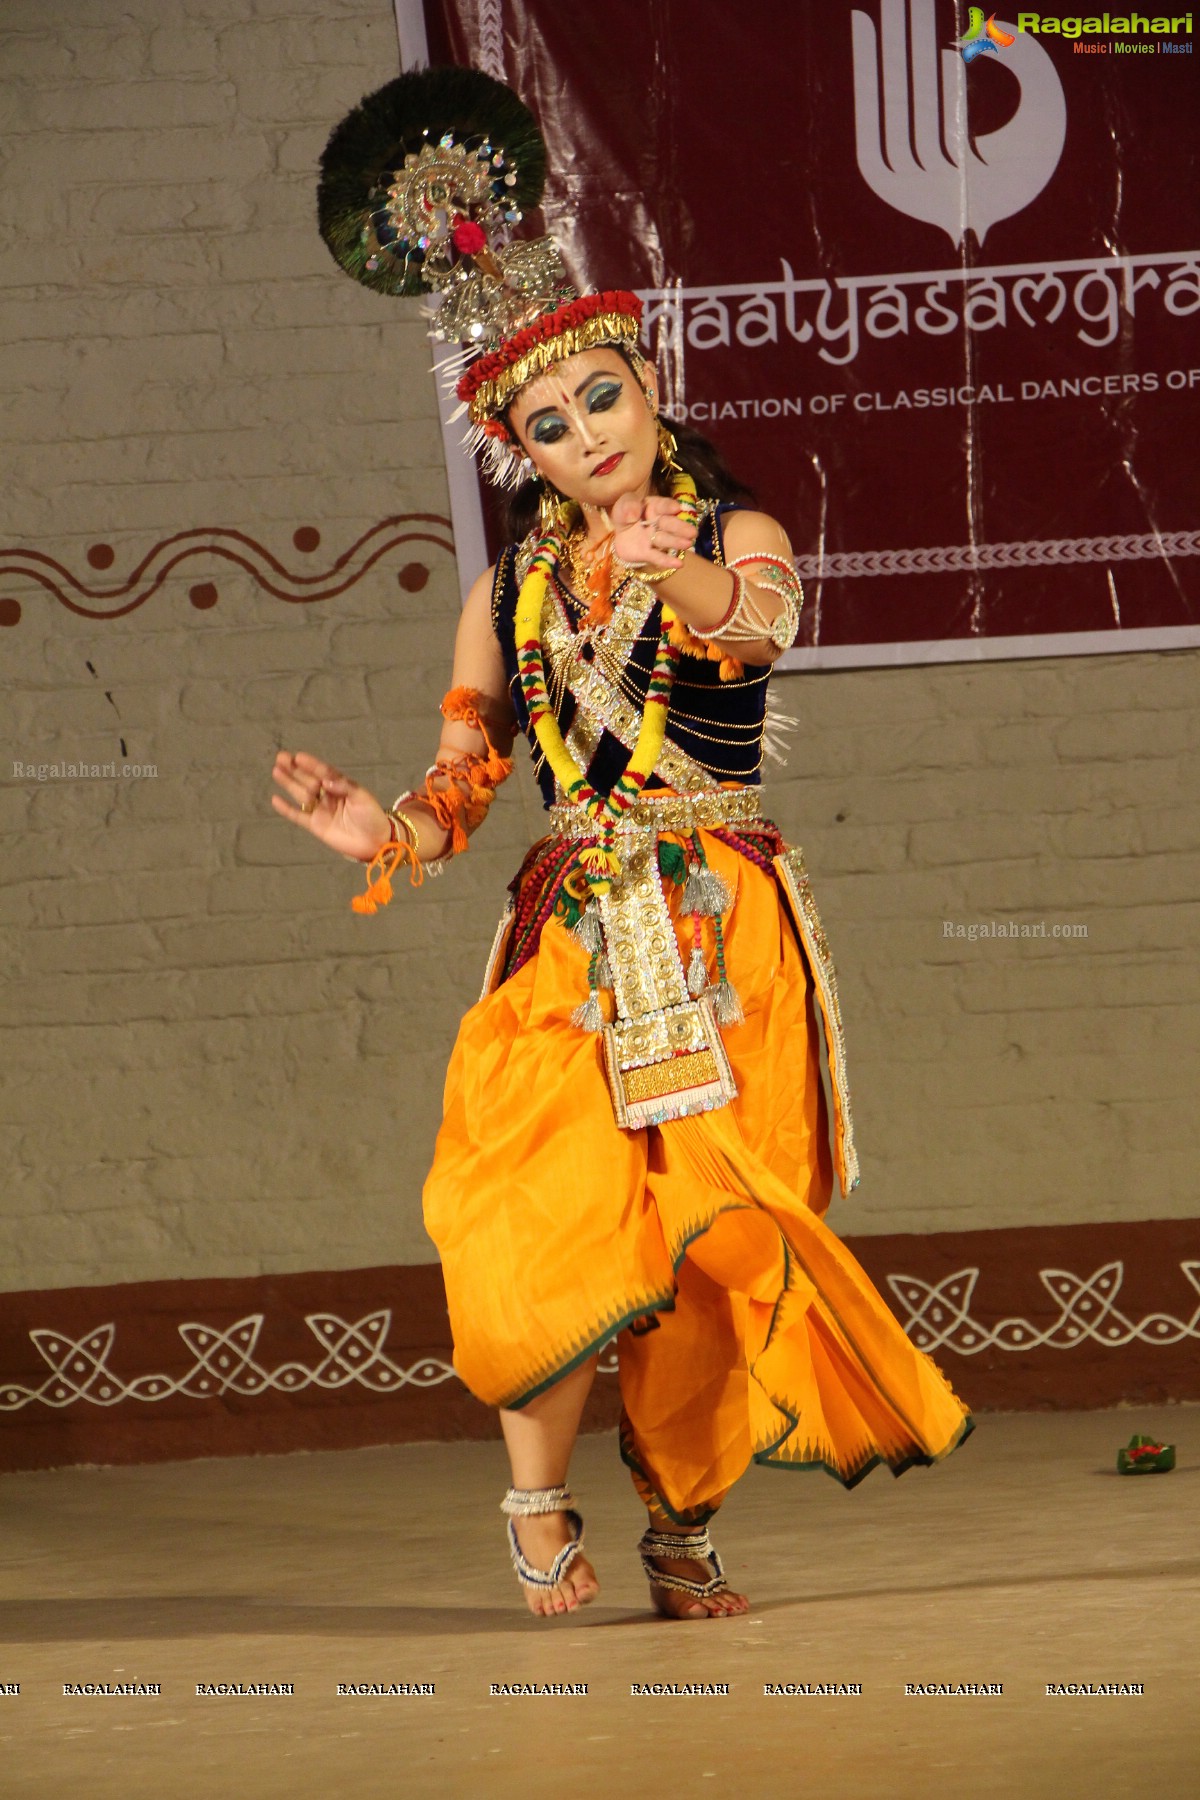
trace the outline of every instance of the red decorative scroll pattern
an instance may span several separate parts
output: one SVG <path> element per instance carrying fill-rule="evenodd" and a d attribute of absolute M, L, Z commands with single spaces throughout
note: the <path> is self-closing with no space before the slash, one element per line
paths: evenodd
<path fill-rule="evenodd" d="M 182 564 L 193 558 L 229 562 L 247 573 L 262 591 L 287 603 L 308 603 L 333 598 L 348 591 L 382 560 L 407 545 L 428 545 L 453 557 L 454 547 L 449 518 L 429 512 L 387 516 L 364 532 L 326 568 L 309 574 L 289 568 L 263 544 L 243 531 L 224 527 L 197 527 L 174 533 L 155 544 L 122 581 L 98 584 L 81 579 L 52 555 L 34 549 L 0 548 L 0 580 L 16 576 L 35 582 L 75 615 L 94 620 L 120 618 L 144 605 Z M 408 592 L 423 587 L 430 571 L 423 562 L 408 561 L 398 570 L 397 581 Z M 302 554 L 311 554 L 321 543 L 320 531 L 306 524 L 291 534 L 294 547 Z M 205 580 L 188 590 L 192 606 L 202 610 L 214 605 L 219 595 L 214 583 Z M 115 558 L 110 545 L 94 543 L 85 554 L 92 569 L 108 569 Z M 0 625 L 17 625 L 23 612 L 19 601 L 9 595 L 0 597 Z"/>

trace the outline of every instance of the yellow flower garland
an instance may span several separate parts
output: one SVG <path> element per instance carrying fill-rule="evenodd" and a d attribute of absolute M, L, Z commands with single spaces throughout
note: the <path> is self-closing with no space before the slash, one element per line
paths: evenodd
<path fill-rule="evenodd" d="M 621 777 L 607 795 L 593 790 L 565 743 L 547 693 L 540 624 L 547 591 L 562 548 L 554 534 L 547 534 L 540 542 L 518 596 L 514 624 L 521 683 L 534 732 L 543 753 L 567 799 L 581 805 L 596 822 L 601 842 L 580 852 L 579 864 L 593 892 L 606 893 L 620 866 L 613 843 L 614 828 L 655 769 L 665 738 L 669 697 L 680 650 L 675 645 L 677 618 L 666 603 L 662 606 L 660 640 L 635 747 Z M 687 503 L 696 501 L 695 483 L 681 471 L 672 482 L 673 497 Z"/>

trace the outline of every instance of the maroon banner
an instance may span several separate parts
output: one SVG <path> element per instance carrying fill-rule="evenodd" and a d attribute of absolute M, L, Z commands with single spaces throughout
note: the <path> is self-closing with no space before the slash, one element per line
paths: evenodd
<path fill-rule="evenodd" d="M 667 0 L 616 0 L 592 9 L 539 0 L 426 0 L 431 59 L 469 62 L 512 83 L 542 121 L 551 171 L 543 215 L 580 287 L 635 286 L 647 300 L 647 343 L 656 354 L 671 409 L 711 436 L 790 533 L 807 591 L 797 663 L 842 663 L 1200 644 L 1200 518 L 1192 445 L 1200 418 L 1200 109 L 1191 15 L 1024 14 L 1005 22 L 949 0 L 765 0 L 737 9 Z"/>

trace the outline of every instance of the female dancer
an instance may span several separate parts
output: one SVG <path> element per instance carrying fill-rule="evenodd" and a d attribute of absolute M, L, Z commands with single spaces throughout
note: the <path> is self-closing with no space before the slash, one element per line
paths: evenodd
<path fill-rule="evenodd" d="M 601 1346 L 616 1335 L 622 1403 L 620 1448 L 650 1519 L 638 1547 L 658 1612 L 695 1619 L 745 1612 L 749 1602 L 729 1587 L 706 1525 L 747 1465 L 825 1469 L 849 1487 L 882 1461 L 895 1473 L 945 1457 L 973 1428 L 966 1409 L 824 1222 L 835 1166 L 844 1192 L 858 1184 L 836 981 L 801 856 L 762 815 L 759 788 L 770 664 L 795 638 L 800 595 L 787 535 L 771 517 L 730 503 L 733 489 L 711 458 L 678 444 L 660 416 L 656 375 L 639 351 L 640 302 L 625 292 L 572 298 L 551 251 L 531 283 L 530 245 L 489 239 L 489 197 L 470 198 L 482 162 L 495 200 L 495 174 L 521 159 L 479 115 L 498 86 L 476 76 L 446 97 L 433 70 L 390 84 L 342 124 L 325 155 L 323 228 L 340 261 L 361 279 L 409 271 L 431 194 L 442 210 L 446 301 L 454 320 L 502 308 L 457 386 L 492 468 L 541 498 L 538 522 L 474 583 L 461 614 L 438 754 L 422 788 L 385 809 L 364 787 L 310 753 L 278 753 L 273 807 L 333 850 L 368 863 L 364 913 L 389 900 L 394 869 L 439 872 L 483 820 L 519 730 L 529 735 L 549 826 L 514 878 L 477 1003 L 462 1020 L 448 1073 L 444 1117 L 424 1195 L 425 1223 L 442 1257 L 459 1376 L 499 1412 L 514 1482 L 504 1499 L 512 1561 L 535 1614 L 572 1612 L 599 1592 L 567 1483 L 569 1459 Z M 343 162 L 361 171 L 364 121 L 374 131 L 384 111 L 390 135 L 380 174 L 348 208 L 338 184 Z M 833 1098 L 833 1157 L 819 1059 L 818 1012 L 825 1032 Z"/>

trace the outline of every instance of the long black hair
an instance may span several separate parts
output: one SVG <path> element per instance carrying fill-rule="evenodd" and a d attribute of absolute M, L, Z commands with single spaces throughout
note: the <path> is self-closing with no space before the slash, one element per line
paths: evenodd
<path fill-rule="evenodd" d="M 699 498 L 747 505 L 755 502 L 754 493 L 732 473 L 719 450 L 706 438 L 686 422 L 674 422 L 668 413 L 659 415 L 672 432 L 677 444 L 676 461 L 693 480 Z M 516 542 L 524 538 L 538 522 L 540 500 L 544 490 L 540 478 L 534 476 L 514 490 L 504 490 L 500 504 L 501 525 L 506 541 Z M 652 483 L 661 478 L 661 468 L 656 460 Z"/>

